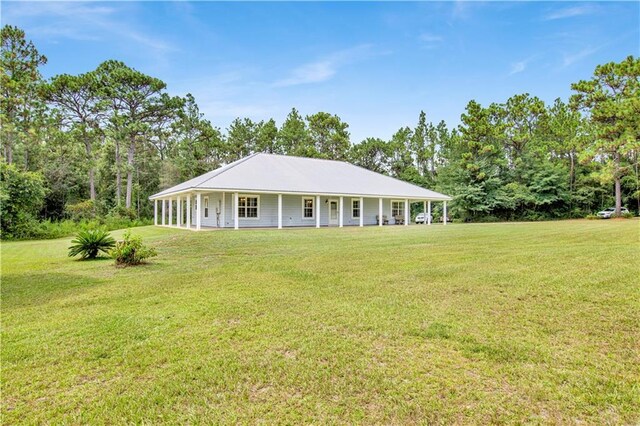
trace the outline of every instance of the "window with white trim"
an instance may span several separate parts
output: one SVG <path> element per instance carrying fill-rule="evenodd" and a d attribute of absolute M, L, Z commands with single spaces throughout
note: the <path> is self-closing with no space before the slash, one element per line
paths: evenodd
<path fill-rule="evenodd" d="M 313 197 L 303 197 L 302 202 L 302 218 L 305 219 L 313 219 L 314 217 L 314 210 L 315 212 L 314 205 L 315 201 Z"/>
<path fill-rule="evenodd" d="M 405 205 L 404 201 L 392 200 L 391 203 L 391 217 L 400 216 L 404 217 L 405 211 Z"/>
<path fill-rule="evenodd" d="M 353 199 L 352 202 L 352 217 L 353 219 L 360 218 L 361 211 L 360 200 L 358 199 Z"/>
<path fill-rule="evenodd" d="M 210 197 L 206 196 L 203 198 L 204 210 L 204 218 L 208 218 L 209 216 L 209 198 Z"/>
<path fill-rule="evenodd" d="M 259 200 L 259 196 L 238 196 L 238 217 L 246 219 L 257 219 L 259 216 L 258 212 Z"/>

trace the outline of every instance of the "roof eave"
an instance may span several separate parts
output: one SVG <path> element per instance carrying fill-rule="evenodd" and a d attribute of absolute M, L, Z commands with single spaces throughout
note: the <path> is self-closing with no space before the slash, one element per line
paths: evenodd
<path fill-rule="evenodd" d="M 442 194 L 435 196 L 410 196 L 398 194 L 370 194 L 348 193 L 317 192 L 301 191 L 273 190 L 260 190 L 248 188 L 225 188 L 203 187 L 190 187 L 181 190 L 164 193 L 161 192 L 153 195 L 148 198 L 151 201 L 192 192 L 238 192 L 245 193 L 268 194 L 301 195 L 336 196 L 352 197 L 375 198 L 395 198 L 425 201 L 453 201 L 452 197 Z"/>

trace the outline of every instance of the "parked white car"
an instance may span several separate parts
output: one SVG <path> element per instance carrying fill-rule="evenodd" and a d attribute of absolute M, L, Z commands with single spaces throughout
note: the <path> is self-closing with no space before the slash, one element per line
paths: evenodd
<path fill-rule="evenodd" d="M 425 218 L 429 219 L 429 215 L 428 215 L 424 213 L 418 213 L 416 217 L 415 218 L 415 223 L 418 224 L 424 224 L 425 222 Z"/>
<path fill-rule="evenodd" d="M 597 213 L 597 217 L 598 216 L 604 219 L 608 219 L 612 217 L 615 213 L 616 208 L 612 207 L 601 211 Z M 621 214 L 629 213 L 628 209 L 622 206 L 621 210 Z"/>

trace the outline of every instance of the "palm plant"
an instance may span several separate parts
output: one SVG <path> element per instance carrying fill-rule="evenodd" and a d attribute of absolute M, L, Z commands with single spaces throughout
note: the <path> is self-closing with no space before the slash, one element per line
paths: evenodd
<path fill-rule="evenodd" d="M 93 259 L 98 256 L 99 252 L 104 252 L 106 255 L 115 245 L 115 241 L 105 229 L 95 229 L 93 230 L 87 230 L 79 232 L 69 248 L 69 257 L 73 257 L 80 255 L 82 259 Z"/>

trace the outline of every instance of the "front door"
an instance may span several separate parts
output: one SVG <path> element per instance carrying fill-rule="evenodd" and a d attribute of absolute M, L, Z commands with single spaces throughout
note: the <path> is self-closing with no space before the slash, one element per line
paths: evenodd
<path fill-rule="evenodd" d="M 336 200 L 329 200 L 329 226 L 335 225 L 336 227 L 338 224 L 338 201 Z"/>

